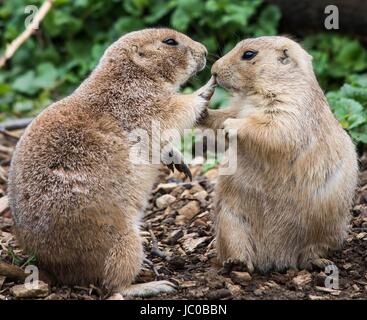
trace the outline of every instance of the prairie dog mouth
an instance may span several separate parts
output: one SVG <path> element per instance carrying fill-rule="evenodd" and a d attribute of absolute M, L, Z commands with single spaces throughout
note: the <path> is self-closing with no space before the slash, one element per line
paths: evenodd
<path fill-rule="evenodd" d="M 206 58 L 200 59 L 202 60 L 198 62 L 198 60 L 193 57 L 192 58 L 191 63 L 183 76 L 180 80 L 179 86 L 183 86 L 185 84 L 193 77 L 199 72 L 203 70 L 205 68 L 206 64 Z"/>
<path fill-rule="evenodd" d="M 195 66 L 194 70 L 194 74 L 201 71 L 205 68 L 206 64 L 206 56 L 197 52 L 192 52 L 191 50 L 191 57 Z"/>
<path fill-rule="evenodd" d="M 190 78 L 194 76 L 205 68 L 206 64 L 206 59 L 205 57 L 201 59 L 202 60 L 198 62 L 198 61 L 199 60 L 195 59 L 193 64 L 192 67 L 192 71 L 189 77 Z"/>
<path fill-rule="evenodd" d="M 228 90 L 230 90 L 233 88 L 224 80 L 223 82 L 223 79 L 219 76 L 216 74 L 212 76 L 214 76 L 216 80 L 216 82 L 220 87 L 221 87 Z"/>
<path fill-rule="evenodd" d="M 204 69 L 206 65 L 206 57 L 204 56 L 200 57 L 196 55 L 196 56 L 191 53 L 191 60 L 189 63 L 188 69 L 187 72 L 181 82 L 180 85 L 181 86 L 188 82 L 190 79 L 191 78 Z"/>
<path fill-rule="evenodd" d="M 199 72 L 203 70 L 205 68 L 206 64 L 206 59 L 204 56 L 201 61 L 201 63 L 200 61 L 197 65 L 197 72 Z"/>

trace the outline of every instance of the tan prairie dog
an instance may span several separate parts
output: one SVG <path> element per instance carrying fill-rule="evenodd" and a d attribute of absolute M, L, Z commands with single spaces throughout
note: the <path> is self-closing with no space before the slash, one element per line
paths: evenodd
<path fill-rule="evenodd" d="M 232 50 L 213 65 L 212 72 L 220 86 L 229 90 L 233 95 L 233 100 L 229 107 L 216 111 L 210 111 L 203 124 L 214 129 L 237 129 L 238 152 L 237 169 L 235 175 L 219 176 L 216 192 L 216 240 L 219 258 L 223 262 L 237 260 L 242 261 L 250 271 L 256 269 L 262 272 L 290 268 L 315 266 L 322 267 L 331 262 L 324 258 L 329 250 L 338 248 L 346 237 L 349 219 L 349 212 L 357 182 L 358 165 L 355 147 L 350 138 L 334 117 L 313 72 L 311 57 L 299 44 L 285 37 L 262 37 L 242 41 Z"/>
<path fill-rule="evenodd" d="M 130 161 L 129 154 L 132 143 L 127 137 L 135 128 L 150 132 L 152 120 L 160 124 L 161 130 L 173 128 L 181 130 L 192 127 L 205 109 L 213 91 L 213 80 L 193 94 L 185 95 L 177 93 L 179 87 L 205 66 L 207 51 L 203 45 L 176 31 L 164 28 L 143 30 L 124 35 L 107 49 L 94 71 L 71 95 L 51 105 L 40 114 L 25 131 L 16 148 L 11 165 L 8 191 L 18 239 L 28 252 L 35 254 L 39 265 L 54 276 L 62 284 L 94 284 L 102 286 L 107 292 L 116 293 L 122 292 L 128 295 L 140 295 L 171 291 L 174 286 L 166 280 L 131 286 L 133 280 L 140 270 L 143 259 L 143 248 L 139 230 L 139 224 L 153 184 L 158 174 L 159 165 L 139 164 Z"/>

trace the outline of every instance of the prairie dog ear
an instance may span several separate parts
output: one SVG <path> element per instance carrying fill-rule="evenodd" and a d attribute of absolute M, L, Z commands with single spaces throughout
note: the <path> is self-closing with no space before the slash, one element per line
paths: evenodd
<path fill-rule="evenodd" d="M 145 54 L 141 48 L 139 48 L 139 46 L 135 44 L 133 44 L 132 46 L 131 44 L 131 49 L 130 49 L 133 54 L 137 54 L 140 57 L 144 57 L 145 55 Z"/>
<path fill-rule="evenodd" d="M 289 55 L 288 49 L 283 49 L 280 58 L 279 56 L 279 61 L 283 64 L 285 65 L 290 63 L 291 61 L 291 59 Z"/>

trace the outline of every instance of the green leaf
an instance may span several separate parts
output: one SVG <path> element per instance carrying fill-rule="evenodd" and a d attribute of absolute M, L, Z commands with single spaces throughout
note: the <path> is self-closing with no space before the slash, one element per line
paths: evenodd
<path fill-rule="evenodd" d="M 43 63 L 39 65 L 38 64 L 36 71 L 37 77 L 36 75 L 35 82 L 35 86 L 39 87 L 40 88 L 48 88 L 46 89 L 52 88 L 55 84 L 58 77 L 58 72 L 54 65 L 50 63 Z"/>
<path fill-rule="evenodd" d="M 217 87 L 213 96 L 210 102 L 211 108 L 216 109 L 225 107 L 228 103 L 229 97 L 229 93 L 223 89 L 219 87 Z"/>
<path fill-rule="evenodd" d="M 177 8 L 171 17 L 171 23 L 172 27 L 180 31 L 185 32 L 187 29 L 190 22 L 190 17 L 183 9 L 179 8 Z"/>
<path fill-rule="evenodd" d="M 276 35 L 279 22 L 281 17 L 281 13 L 279 8 L 277 6 L 273 5 L 268 5 L 261 13 L 258 20 L 258 23 L 255 29 L 255 36 L 272 35 Z"/>
<path fill-rule="evenodd" d="M 0 95 L 3 95 L 11 91 L 11 86 L 7 84 L 3 83 L 0 83 Z"/>
<path fill-rule="evenodd" d="M 358 100 L 367 101 L 367 87 L 363 88 L 361 88 L 355 87 L 349 84 L 344 84 L 340 90 L 341 90 L 341 92 L 344 96 L 352 98 Z"/>
<path fill-rule="evenodd" d="M 89 1 L 87 0 L 75 0 L 75 6 L 80 7 L 87 7 L 89 5 Z"/>
<path fill-rule="evenodd" d="M 351 75 L 348 77 L 348 81 L 351 85 L 359 87 L 363 87 L 367 88 L 367 74 L 361 74 L 363 75 L 357 74 L 353 74 L 355 75 Z"/>
<path fill-rule="evenodd" d="M 348 129 L 352 129 L 357 127 L 367 122 L 367 115 L 362 105 L 358 102 L 352 99 L 348 98 L 341 97 L 337 99 L 329 95 L 328 96 L 329 100 L 333 110 L 336 117 L 340 122 L 344 128 Z"/>
<path fill-rule="evenodd" d="M 114 28 L 118 33 L 120 35 L 143 28 L 144 26 L 143 22 L 139 19 L 132 17 L 120 17 L 116 22 L 114 26 Z"/>
<path fill-rule="evenodd" d="M 319 34 L 307 37 L 306 37 L 302 43 L 305 48 L 310 51 L 314 58 L 313 62 L 315 67 L 315 71 L 318 78 L 324 89 L 329 89 L 334 88 L 340 85 L 354 73 L 367 70 L 367 50 L 363 47 L 359 41 L 348 37 L 329 33 L 327 34 Z"/>
<path fill-rule="evenodd" d="M 36 93 L 38 89 L 38 88 L 35 84 L 35 72 L 33 71 L 29 71 L 24 74 L 16 79 L 13 83 L 12 86 L 13 89 L 19 92 L 31 95 Z"/>
<path fill-rule="evenodd" d="M 144 9 L 149 3 L 149 1 L 147 0 L 124 0 L 123 3 L 123 7 L 127 13 L 128 13 L 133 16 L 137 16 L 136 17 L 141 15 Z"/>
<path fill-rule="evenodd" d="M 256 6 L 250 3 L 245 3 L 242 5 L 229 4 L 226 8 L 226 12 L 227 14 L 223 16 L 221 20 L 224 24 L 230 23 L 235 23 L 239 25 L 240 26 L 244 27 L 248 25 L 249 18 L 254 14 Z"/>
<path fill-rule="evenodd" d="M 25 101 L 20 101 L 15 103 L 14 108 L 14 112 L 19 113 L 23 113 L 31 111 L 33 109 L 33 105 L 32 101 L 28 100 L 23 100 Z"/>
<path fill-rule="evenodd" d="M 356 132 L 352 131 L 351 134 L 352 137 L 355 141 L 360 142 L 364 144 L 367 144 L 367 133 L 365 132 Z M 367 131 L 367 128 L 366 129 Z"/>
<path fill-rule="evenodd" d="M 219 161 L 216 161 L 216 159 L 209 159 L 203 164 L 202 169 L 203 173 L 205 173 L 214 168 L 219 164 Z"/>
<path fill-rule="evenodd" d="M 151 6 L 151 10 L 150 14 L 144 17 L 144 19 L 145 23 L 149 24 L 153 24 L 157 22 L 170 11 L 173 7 L 172 2 L 167 3 L 166 5 L 164 1 L 154 1 L 154 2 Z"/>
<path fill-rule="evenodd" d="M 336 63 L 346 63 L 352 67 L 354 71 L 360 71 L 366 68 L 367 66 L 367 55 L 364 49 L 358 41 L 348 41 L 350 42 L 345 41 L 338 54 L 335 59 Z"/>

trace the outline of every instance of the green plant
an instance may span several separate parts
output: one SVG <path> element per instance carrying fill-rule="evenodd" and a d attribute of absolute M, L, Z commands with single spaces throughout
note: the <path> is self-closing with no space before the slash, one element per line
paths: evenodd
<path fill-rule="evenodd" d="M 12 265 L 13 264 L 19 266 L 25 266 L 35 264 L 36 260 L 35 256 L 33 255 L 26 256 L 17 254 L 12 248 L 9 248 L 7 254 L 8 257 Z"/>
<path fill-rule="evenodd" d="M 332 91 L 327 94 L 327 98 L 336 117 L 344 128 L 348 131 L 354 140 L 358 143 L 362 143 L 367 144 L 367 74 L 362 75 L 353 75 L 348 77 L 346 83 L 337 91 Z"/>
<path fill-rule="evenodd" d="M 367 70 L 367 51 L 358 40 L 347 37 L 334 34 L 327 33 L 310 36 L 305 38 L 302 43 L 305 48 L 313 57 L 315 72 L 322 87 L 326 90 L 335 89 L 345 82 L 348 76 L 355 73 L 362 72 Z"/>
<path fill-rule="evenodd" d="M 204 163 L 202 168 L 202 172 L 205 173 L 214 168 L 221 162 L 215 158 L 214 157 L 213 155 L 209 160 Z"/>
<path fill-rule="evenodd" d="M 218 109 L 224 107 L 228 104 L 229 98 L 229 93 L 222 88 L 221 87 L 217 87 L 213 96 L 211 100 L 210 105 L 212 109 Z"/>
<path fill-rule="evenodd" d="M 238 40 L 245 37 L 266 34 L 275 34 L 280 16 L 279 10 L 276 6 L 262 4 L 262 0 L 207 0 L 203 1 L 189 0 L 114 0 L 110 1 L 96 0 L 55 0 L 53 7 L 47 15 L 38 31 L 16 53 L 8 63 L 6 69 L 0 69 L 0 121 L 9 116 L 20 117 L 37 113 L 48 104 L 69 94 L 84 79 L 97 63 L 106 47 L 123 34 L 141 28 L 155 26 L 169 26 L 183 32 L 204 43 L 212 55 L 217 56 L 233 47 Z M 24 30 L 24 9 L 26 5 L 33 4 L 39 7 L 43 0 L 13 0 L 2 3 L 0 10 L 0 52 Z M 207 69 L 188 84 L 196 88 L 209 78 L 209 69 Z"/>

